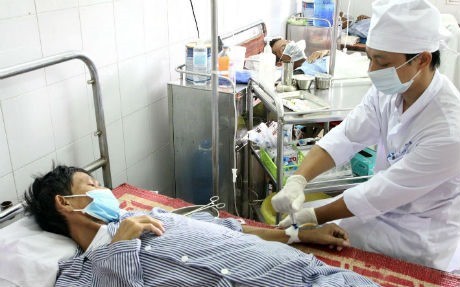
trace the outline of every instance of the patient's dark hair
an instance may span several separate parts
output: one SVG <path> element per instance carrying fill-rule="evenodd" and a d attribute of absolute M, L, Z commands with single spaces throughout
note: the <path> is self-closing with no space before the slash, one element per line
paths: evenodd
<path fill-rule="evenodd" d="M 58 212 L 55 205 L 55 195 L 72 195 L 71 188 L 73 175 L 77 172 L 89 173 L 84 170 L 76 167 L 71 167 L 59 165 L 43 176 L 36 177 L 34 181 L 24 195 L 25 203 L 26 201 L 25 208 L 26 213 L 33 215 L 36 221 L 41 228 L 46 231 L 59 234 L 70 237 L 69 229 L 66 221 L 63 215 Z"/>
<path fill-rule="evenodd" d="M 283 39 L 281 37 L 277 37 L 272 39 L 271 39 L 269 43 L 270 47 L 272 47 L 273 49 L 274 44 L 278 41 Z"/>
<path fill-rule="evenodd" d="M 282 40 L 282 38 L 280 37 L 275 37 L 277 38 L 273 38 L 269 43 L 270 46 L 273 50 L 273 47 L 277 41 Z M 280 60 L 280 59 L 276 54 L 277 53 L 272 53 L 275 54 L 276 57 L 276 62 L 279 62 Z"/>
<path fill-rule="evenodd" d="M 440 66 L 441 63 L 440 54 L 439 50 L 436 51 L 431 53 L 432 57 L 432 59 L 430 65 L 431 70 L 435 70 L 436 68 Z M 413 58 L 419 54 L 405 54 L 406 60 L 409 60 Z"/>

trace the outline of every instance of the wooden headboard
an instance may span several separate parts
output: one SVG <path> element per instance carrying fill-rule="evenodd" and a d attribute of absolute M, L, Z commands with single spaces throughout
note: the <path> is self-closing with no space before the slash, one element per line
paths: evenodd
<path fill-rule="evenodd" d="M 224 44 L 230 46 L 238 45 L 246 47 L 246 58 L 263 52 L 264 46 L 265 45 L 264 40 L 267 34 L 266 24 L 262 22 L 258 22 L 238 29 L 236 31 L 219 36 L 219 50 L 221 50 Z"/>

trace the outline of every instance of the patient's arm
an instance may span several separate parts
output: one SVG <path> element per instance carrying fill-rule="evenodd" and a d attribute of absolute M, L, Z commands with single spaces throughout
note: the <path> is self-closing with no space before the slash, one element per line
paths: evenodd
<path fill-rule="evenodd" d="M 307 62 L 310 63 L 312 63 L 319 59 L 324 57 L 328 55 L 329 55 L 329 50 L 319 50 L 314 52 L 307 58 Z"/>
<path fill-rule="evenodd" d="M 299 232 L 299 239 L 304 243 L 310 243 L 327 245 L 334 246 L 339 250 L 344 246 L 350 246 L 349 240 L 347 232 L 335 224 L 327 224 L 318 228 L 312 229 L 301 229 Z M 286 235 L 284 230 L 278 229 L 272 229 L 256 227 L 245 225 L 243 225 L 243 232 L 246 233 L 256 235 L 266 240 L 273 241 L 277 241 L 287 243 L 289 236 Z"/>

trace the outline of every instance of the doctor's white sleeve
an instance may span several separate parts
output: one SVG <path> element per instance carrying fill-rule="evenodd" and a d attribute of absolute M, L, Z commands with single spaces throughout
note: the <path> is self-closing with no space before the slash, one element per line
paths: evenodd
<path fill-rule="evenodd" d="M 372 145 L 377 144 L 380 137 L 380 121 L 377 103 L 377 96 L 372 87 L 364 97 L 361 103 L 352 110 L 342 122 L 338 126 L 331 129 L 317 144 L 326 151 L 332 158 L 336 166 L 340 166 L 350 160 L 356 153 L 365 148 Z"/>
<path fill-rule="evenodd" d="M 460 175 L 460 160 L 457 158 L 460 153 L 460 141 L 451 137 L 437 137 L 420 143 L 400 160 L 387 169 L 376 174 L 369 180 L 345 191 L 344 192 L 344 199 L 347 206 L 350 211 L 364 221 L 375 217 L 389 211 L 410 203 L 426 195 L 440 186 Z M 447 198 L 452 195 L 446 194 L 444 196 Z M 447 188 L 444 192 L 449 192 Z"/>

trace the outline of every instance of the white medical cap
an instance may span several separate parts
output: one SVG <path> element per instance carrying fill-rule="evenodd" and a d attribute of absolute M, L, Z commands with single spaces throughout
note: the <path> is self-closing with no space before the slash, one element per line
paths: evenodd
<path fill-rule="evenodd" d="M 390 52 L 409 54 L 414 54 L 426 51 L 431 52 L 437 51 L 440 46 L 440 42 L 444 37 L 441 31 L 441 19 L 439 10 L 426 0 L 377 0 L 373 2 L 372 9 L 371 23 L 366 44 L 369 48 Z"/>

